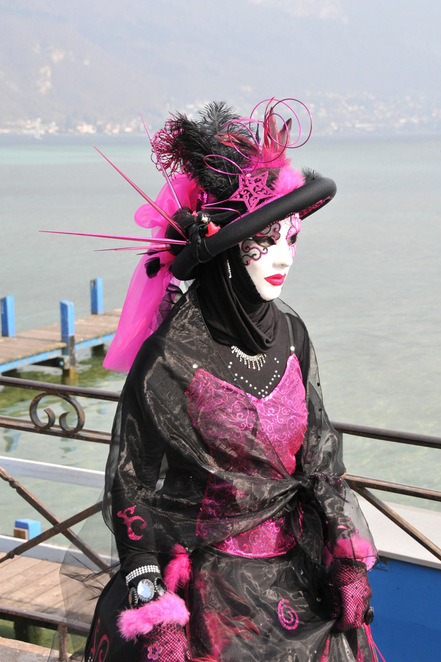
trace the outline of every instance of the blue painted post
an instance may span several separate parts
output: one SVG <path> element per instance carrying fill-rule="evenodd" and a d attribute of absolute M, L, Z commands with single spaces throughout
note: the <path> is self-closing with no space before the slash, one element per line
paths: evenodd
<path fill-rule="evenodd" d="M 66 343 L 66 347 L 63 351 L 64 359 L 64 369 L 67 373 L 76 365 L 75 346 L 75 314 L 73 301 L 63 300 L 60 303 L 61 327 L 61 336 L 62 342 Z"/>
<path fill-rule="evenodd" d="M 11 294 L 1 299 L 1 318 L 2 336 L 11 337 L 15 337 L 15 321 L 14 298 Z"/>
<path fill-rule="evenodd" d="M 101 277 L 99 277 L 90 281 L 91 303 L 91 314 L 101 314 L 104 312 L 103 305 L 103 282 Z"/>
<path fill-rule="evenodd" d="M 61 300 L 60 303 L 61 325 L 61 331 L 62 341 L 67 343 L 70 337 L 75 334 L 75 317 L 74 306 L 73 302 L 66 300 Z"/>

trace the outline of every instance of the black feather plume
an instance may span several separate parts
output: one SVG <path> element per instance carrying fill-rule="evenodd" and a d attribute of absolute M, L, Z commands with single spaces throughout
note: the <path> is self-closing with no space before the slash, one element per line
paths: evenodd
<path fill-rule="evenodd" d="M 178 114 L 169 121 L 164 129 L 155 135 L 155 149 L 163 165 L 171 171 L 183 171 L 198 182 L 205 191 L 220 200 L 232 194 L 237 187 L 240 168 L 247 160 L 247 152 L 253 149 L 247 131 L 238 124 L 230 122 L 239 118 L 225 102 L 211 102 L 200 114 L 200 120 L 189 120 L 184 114 Z M 232 146 L 230 142 L 236 142 L 240 147 L 240 152 Z"/>
<path fill-rule="evenodd" d="M 310 168 L 306 167 L 305 167 L 303 168 L 302 169 L 302 173 L 304 177 L 305 181 L 305 183 L 307 183 L 316 179 L 320 177 L 320 174 L 316 171 Z"/>
<path fill-rule="evenodd" d="M 159 271 L 160 267 L 161 267 L 160 258 L 156 256 L 147 261 L 145 266 L 146 268 L 146 273 L 148 277 L 148 278 L 152 278 L 156 276 Z"/>

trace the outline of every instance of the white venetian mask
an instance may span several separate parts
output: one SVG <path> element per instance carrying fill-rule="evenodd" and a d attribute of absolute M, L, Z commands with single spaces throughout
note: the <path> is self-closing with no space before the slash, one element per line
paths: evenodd
<path fill-rule="evenodd" d="M 242 242 L 240 246 L 241 258 L 260 296 L 266 301 L 270 301 L 280 296 L 284 282 L 295 256 L 297 235 L 300 230 L 300 217 L 296 214 L 283 220 L 272 223 L 258 234 Z"/>

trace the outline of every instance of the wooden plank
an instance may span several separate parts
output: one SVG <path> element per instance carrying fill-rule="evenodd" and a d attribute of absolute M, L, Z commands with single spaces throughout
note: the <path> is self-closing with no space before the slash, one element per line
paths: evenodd
<path fill-rule="evenodd" d="M 60 573 L 60 564 L 23 557 L 18 557 L 2 566 L 0 573 L 0 604 L 2 608 L 21 610 L 27 612 L 36 612 L 44 614 L 55 614 L 65 618 L 66 611 L 62 587 L 62 582 L 67 580 Z M 85 600 L 82 594 L 84 588 L 72 579 L 72 585 L 69 589 L 69 603 L 72 607 L 77 619 L 86 623 L 91 621 L 95 600 Z"/>
<path fill-rule="evenodd" d="M 96 599 L 90 599 L 89 593 L 85 599 L 84 587 L 79 586 L 74 588 L 69 587 L 68 600 L 69 600 L 67 608 L 72 619 L 85 623 L 91 623 L 96 603 Z M 57 610 L 58 613 L 62 613 L 66 611 L 66 605 L 62 591 L 57 595 L 47 597 L 51 599 L 52 607 Z"/>
<path fill-rule="evenodd" d="M 52 328 L 48 329 L 47 328 L 37 329 L 28 332 L 17 334 L 16 339 L 21 340 L 26 340 L 30 342 L 40 342 L 42 341 L 59 343 L 61 341 L 59 324 L 56 328 Z"/>
<path fill-rule="evenodd" d="M 26 340 L 22 341 L 16 338 L 14 345 L 0 345 L 0 356 L 6 360 L 10 359 L 21 358 L 28 355 L 38 353 L 41 351 L 47 351 L 51 349 L 56 349 L 64 347 L 64 345 L 60 343 L 44 342 L 29 342 Z"/>
<path fill-rule="evenodd" d="M 45 613 L 54 613 L 51 602 L 44 595 L 51 591 L 58 597 L 61 593 L 61 588 L 59 580 L 59 565 L 37 560 L 33 567 L 26 567 L 24 563 L 25 557 L 19 557 L 12 562 L 15 568 L 15 575 L 4 581 L 2 572 L 0 576 L 0 602 L 3 608 L 20 609 L 27 611 L 39 611 Z"/>
<path fill-rule="evenodd" d="M 17 572 L 21 572 L 27 569 L 37 565 L 38 560 L 30 557 L 20 557 L 20 562 L 21 563 L 16 563 L 19 559 L 11 559 L 3 563 L 0 567 L 0 593 L 1 595 L 3 583 L 7 582 L 9 578 L 14 576 Z M 1 557 L 6 556 L 2 552 Z"/>
<path fill-rule="evenodd" d="M 10 639 L 0 638 L 0 659 L 3 662 L 47 662 L 51 653 L 50 649 L 41 647 L 37 645 Z"/>
<path fill-rule="evenodd" d="M 49 573 L 53 572 L 56 566 L 46 561 L 39 561 L 31 567 L 22 568 L 21 557 L 17 557 L 16 561 L 16 565 L 19 569 L 14 576 L 9 577 L 7 584 L 1 582 L 0 589 L 2 592 L 6 591 L 9 596 L 22 593 L 26 593 L 26 595 L 31 597 L 39 592 L 40 588 L 36 589 L 39 584 L 44 584 L 44 577 Z"/>
<path fill-rule="evenodd" d="M 31 342 L 26 339 L 13 347 L 6 347 L 1 349 L 0 354 L 3 362 L 21 359 L 48 352 L 55 350 L 62 350 L 66 345 L 60 341 L 56 342 L 44 341 L 33 341 Z"/>

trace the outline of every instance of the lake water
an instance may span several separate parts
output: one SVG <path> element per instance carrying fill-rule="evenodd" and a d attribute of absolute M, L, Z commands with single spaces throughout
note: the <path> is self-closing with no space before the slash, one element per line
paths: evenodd
<path fill-rule="evenodd" d="M 441 179 L 441 140 L 433 136 L 387 138 L 371 136 L 367 138 L 315 138 L 292 156 L 293 165 L 312 167 L 336 180 L 339 193 L 330 205 L 304 222 L 294 265 L 282 297 L 304 318 L 316 348 L 328 412 L 332 420 L 441 436 L 441 349 L 440 260 L 441 230 L 439 206 L 439 187 Z M 142 199 L 92 148 L 93 141 L 153 198 L 163 181 L 151 163 L 146 141 L 141 138 L 56 138 L 40 140 L 0 138 L 1 257 L 0 266 L 0 296 L 14 294 L 17 332 L 58 322 L 59 299 L 73 300 L 77 317 L 89 314 L 89 280 L 103 276 L 105 309 L 121 307 L 130 277 L 138 259 L 134 252 L 94 252 L 110 245 L 104 240 L 40 234 L 40 229 L 133 234 L 139 231 L 131 219 Z M 441 489 L 440 452 L 356 439 L 345 441 L 345 460 L 351 472 Z M 71 440 L 47 439 L 0 430 L 0 453 L 101 470 L 107 450 Z M 98 359 L 85 355 L 80 365 L 80 384 L 119 391 L 123 377 L 103 370 Z M 88 428 L 110 429 L 114 407 L 105 403 L 87 406 Z M 26 416 L 26 408 L 8 388 L 0 392 L 1 412 Z M 70 490 L 56 496 L 58 511 L 70 514 L 72 501 L 80 506 L 85 499 L 84 494 Z M 26 372 L 27 378 L 61 380 L 58 371 L 37 368 Z M 48 493 L 54 499 L 52 488 L 23 479 L 39 496 Z M 2 514 L 17 509 L 8 498 L 3 500 Z M 32 516 L 23 507 L 20 516 Z M 4 483 L 2 493 L 10 490 Z"/>

